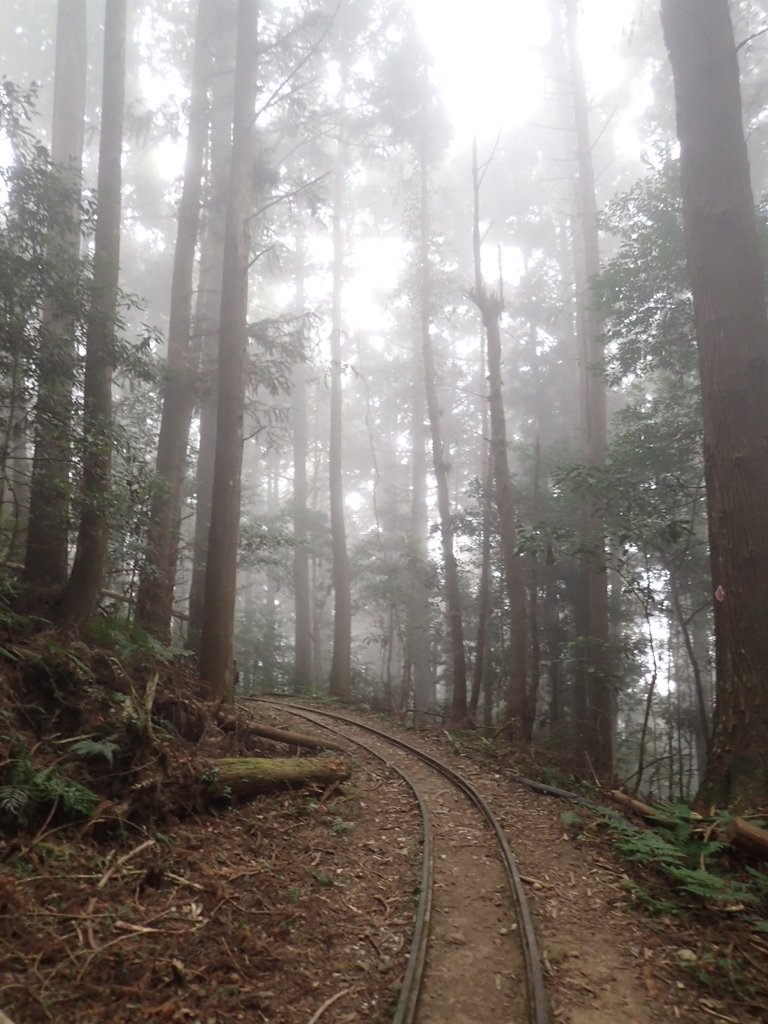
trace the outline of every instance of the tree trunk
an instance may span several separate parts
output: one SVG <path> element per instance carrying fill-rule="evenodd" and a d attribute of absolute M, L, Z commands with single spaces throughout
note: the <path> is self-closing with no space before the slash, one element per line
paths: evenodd
<path fill-rule="evenodd" d="M 472 298 L 481 313 L 487 344 L 491 438 L 491 455 L 496 503 L 498 512 L 506 595 L 509 617 L 507 716 L 507 732 L 510 739 L 527 740 L 529 720 L 527 701 L 527 659 L 526 596 L 521 564 L 517 549 L 516 511 L 508 462 L 506 426 L 502 387 L 500 319 L 503 309 L 502 283 L 500 282 L 497 296 L 488 291 L 482 278 L 480 258 L 479 198 L 481 181 L 475 147 L 473 151 L 473 186 L 474 208 L 473 243 L 475 271 L 475 282 Z"/>
<path fill-rule="evenodd" d="M 332 548 L 332 574 L 334 597 L 333 649 L 329 685 L 329 694 L 348 702 L 352 695 L 351 660 L 351 591 L 344 511 L 344 500 L 342 454 L 342 295 L 344 260 L 343 219 L 343 194 L 345 167 L 345 144 L 339 141 L 338 146 L 334 182 L 333 217 L 333 284 L 331 338 L 331 391 L 329 469 L 330 509 Z"/>
<path fill-rule="evenodd" d="M 257 82 L 256 70 L 257 0 L 239 0 L 233 117 L 232 159 L 225 226 L 218 368 L 217 428 L 212 501 L 205 584 L 205 604 L 200 653 L 200 674 L 207 681 L 211 697 L 231 700 L 234 695 L 234 630 L 246 373 L 248 276 L 250 253 L 250 223 L 254 152 L 254 113 Z"/>
<path fill-rule="evenodd" d="M 194 259 L 199 227 L 203 171 L 208 124 L 208 88 L 212 67 L 210 36 L 213 31 L 216 11 L 212 0 L 199 0 L 192 68 L 189 122 L 183 184 L 177 219 L 177 233 L 171 289 L 167 363 L 163 387 L 163 402 L 147 541 L 147 551 L 137 595 L 136 616 L 140 624 L 160 641 L 169 642 L 178 549 L 182 494 L 190 427 L 195 400 L 194 387 L 198 347 L 192 344 L 192 303 Z"/>
<path fill-rule="evenodd" d="M 200 402 L 199 445 L 195 476 L 195 514 L 192 570 L 189 595 L 189 620 L 186 646 L 199 656 L 204 614 L 205 575 L 210 524 L 216 439 L 216 398 L 224 234 L 231 155 L 231 132 L 234 80 L 233 76 L 235 28 L 225 17 L 231 10 L 229 0 L 217 0 L 217 13 L 220 17 L 219 31 L 214 38 L 214 56 L 215 68 L 211 88 L 210 148 L 207 193 L 204 203 L 204 229 L 202 235 L 195 328 L 201 353 L 198 384 L 198 398 Z"/>
<path fill-rule="evenodd" d="M 424 727 L 432 695 L 432 686 L 429 660 L 430 652 L 430 611 L 428 585 L 428 534 L 427 471 L 425 425 L 425 398 L 423 382 L 423 364 L 420 349 L 413 354 L 414 376 L 412 392 L 411 441 L 412 447 L 411 470 L 411 503 L 408 534 L 408 575 L 409 587 L 407 599 L 407 650 L 414 701 L 414 723 L 418 729 Z M 419 316 L 429 316 L 429 311 L 422 304 Z M 423 323 L 420 328 L 422 335 L 425 329 Z"/>
<path fill-rule="evenodd" d="M 458 570 L 454 549 L 454 535 L 449 496 L 447 456 L 442 434 L 441 413 L 438 400 L 435 368 L 430 326 L 431 314 L 431 280 L 429 250 L 429 220 L 428 173 L 426 155 L 422 152 L 420 160 L 421 185 L 420 190 L 420 290 L 419 294 L 422 349 L 427 406 L 431 432 L 434 470 L 436 481 L 445 582 L 445 594 L 451 650 L 452 693 L 448 724 L 453 727 L 461 727 L 469 724 L 467 698 L 467 674 L 464 645 L 462 612 Z"/>
<path fill-rule="evenodd" d="M 39 379 L 35 415 L 35 442 L 30 492 L 30 505 L 23 579 L 29 583 L 63 587 L 67 581 L 72 409 L 75 357 L 74 327 L 52 301 L 43 309 L 43 326 L 39 362 Z M 86 0 L 58 0 L 51 157 L 54 163 L 72 181 L 73 193 L 69 224 L 54 241 L 58 257 L 65 263 L 76 264 L 80 258 L 80 200 L 87 66 Z"/>
<path fill-rule="evenodd" d="M 62 594 L 58 614 L 59 620 L 75 628 L 86 624 L 97 611 L 107 557 L 112 441 L 112 384 L 113 346 L 118 295 L 121 215 L 121 167 L 124 103 L 127 0 L 107 0 L 104 33 L 104 59 L 101 130 L 97 187 L 97 217 L 94 240 L 93 292 L 87 329 L 85 365 L 83 426 L 85 445 L 81 491 L 82 508 L 74 562 L 70 576 Z"/>
<path fill-rule="evenodd" d="M 294 605 L 294 692 L 300 692 L 312 686 L 314 682 L 312 667 L 311 602 L 307 522 L 308 514 L 308 495 L 306 466 L 308 445 L 307 405 L 307 369 L 305 363 L 301 362 L 294 367 L 292 412 L 293 434 L 293 513 L 294 535 L 293 563 Z M 296 292 L 295 303 L 297 316 L 303 316 L 305 312 L 304 282 L 305 270 L 304 222 L 299 218 L 296 234 Z"/>
<path fill-rule="evenodd" d="M 584 404 L 585 454 L 587 467 L 600 467 L 604 464 L 607 439 L 606 396 L 601 320 L 592 296 L 592 282 L 599 272 L 599 238 L 586 89 L 578 46 L 578 17 L 577 0 L 565 0 L 569 74 L 576 136 L 578 172 L 578 210 L 580 247 L 577 258 L 582 264 L 577 278 L 582 286 L 577 297 L 583 368 L 582 400 Z M 614 741 L 616 717 L 616 703 L 610 668 L 607 572 L 603 512 L 599 502 L 588 496 L 584 510 L 584 528 L 589 551 L 584 555 L 583 567 L 586 673 L 585 755 L 590 768 L 601 780 L 611 781 L 615 767 Z"/>
<path fill-rule="evenodd" d="M 730 806 L 759 806 L 768 802 L 768 629 L 768 532 L 764 526 L 768 496 L 768 323 L 764 277 L 742 120 L 738 62 L 727 0 L 662 0 L 662 21 L 674 79 L 681 158 L 685 237 L 694 306 L 702 395 L 704 452 L 711 567 L 715 601 L 716 707 L 708 767 L 697 798 L 703 803 Z"/>

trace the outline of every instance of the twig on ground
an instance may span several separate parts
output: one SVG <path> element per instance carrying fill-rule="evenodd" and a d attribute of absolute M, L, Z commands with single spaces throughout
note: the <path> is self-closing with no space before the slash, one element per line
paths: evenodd
<path fill-rule="evenodd" d="M 351 990 L 348 988 L 340 991 L 323 1003 L 309 1021 L 308 1024 L 315 1024 L 326 1010 Z"/>

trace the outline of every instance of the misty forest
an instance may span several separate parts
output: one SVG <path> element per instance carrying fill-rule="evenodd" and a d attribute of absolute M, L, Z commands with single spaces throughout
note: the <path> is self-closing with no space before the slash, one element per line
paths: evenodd
<path fill-rule="evenodd" d="M 2 0 L 0 19 L 0 814 L 11 856 L 41 868 L 52 830 L 79 827 L 82 843 L 138 842 L 155 827 L 230 801 L 287 815 L 300 786 L 328 795 L 352 770 L 343 757 L 286 757 L 284 786 L 250 804 L 265 763 L 313 731 L 304 720 L 253 718 L 280 700 L 357 712 L 392 728 L 571 790 L 623 801 L 623 812 L 701 820 L 733 859 L 768 857 L 768 833 L 754 814 L 768 806 L 768 205 L 768 3 L 757 0 L 571 0 L 461 6 L 416 0 Z M 343 1016 L 340 978 L 298 1017 L 263 1008 L 262 1020 L 384 1020 L 387 999 Z M 77 985 L 115 966 L 88 924 L 72 962 Z M 92 1007 L 80 1018 L 31 990 L 14 1005 L 25 1020 L 104 1020 Z M 119 859 L 93 875 L 103 892 L 129 873 Z M 694 893 L 710 904 L 750 903 L 731 891 Z M 14 969 L 0 976 L 0 1009 L 19 986 Z M 131 1020 L 187 1020 L 168 1011 L 142 1009 Z M 264 755 L 227 776 L 227 757 Z"/>

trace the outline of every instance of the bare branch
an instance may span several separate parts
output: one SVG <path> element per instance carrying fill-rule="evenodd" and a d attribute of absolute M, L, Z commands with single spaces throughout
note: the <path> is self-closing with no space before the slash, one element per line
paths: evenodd
<path fill-rule="evenodd" d="M 338 0 L 337 5 L 324 30 L 302 58 L 273 91 L 265 103 L 256 113 L 256 120 L 271 105 L 287 84 L 291 82 L 299 72 L 318 51 L 334 24 L 343 0 Z"/>
<path fill-rule="evenodd" d="M 737 53 L 755 39 L 767 33 L 768 33 L 768 25 L 756 32 L 751 34 L 736 46 L 735 53 Z"/>

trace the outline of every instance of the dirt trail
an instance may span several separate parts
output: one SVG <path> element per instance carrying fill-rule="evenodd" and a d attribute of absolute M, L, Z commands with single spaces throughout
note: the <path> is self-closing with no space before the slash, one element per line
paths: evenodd
<path fill-rule="evenodd" d="M 389 1024 L 410 946 L 419 873 L 420 825 L 413 801 L 403 782 L 371 756 L 355 755 L 352 782 L 322 793 L 273 795 L 214 817 L 192 818 L 151 835 L 143 829 L 127 832 L 117 851 L 66 832 L 47 837 L 22 857 L 8 847 L 0 876 L 0 1009 L 16 1024 L 46 1024 L 63 1019 L 76 1024 L 306 1024 Z M 692 980 L 689 953 L 706 949 L 707 931 L 645 916 L 633 906 L 623 882 L 626 868 L 602 841 L 575 838 L 560 819 L 567 806 L 516 786 L 502 769 L 451 753 L 449 744 L 403 731 L 402 736 L 453 764 L 488 799 L 506 831 L 527 884 L 538 938 L 546 958 L 546 982 L 555 1024 L 661 1024 L 709 1021 L 744 1024 L 766 1019 L 759 1009 L 719 1000 Z M 515 1000 L 518 968 L 512 958 L 514 943 L 501 916 L 506 887 L 496 863 L 485 856 L 479 825 L 444 782 L 432 800 L 436 831 L 453 846 L 442 851 L 434 918 L 445 940 L 434 944 L 429 966 L 434 989 L 424 994 L 421 1024 L 523 1024 L 525 1018 Z M 471 934 L 456 895 L 471 890 L 484 923 L 482 940 Z M 451 1012 L 432 1010 L 447 992 L 451 994 Z M 273 713 L 274 725 L 288 724 L 289 716 Z M 750 955 L 762 956 L 757 941 Z"/>

